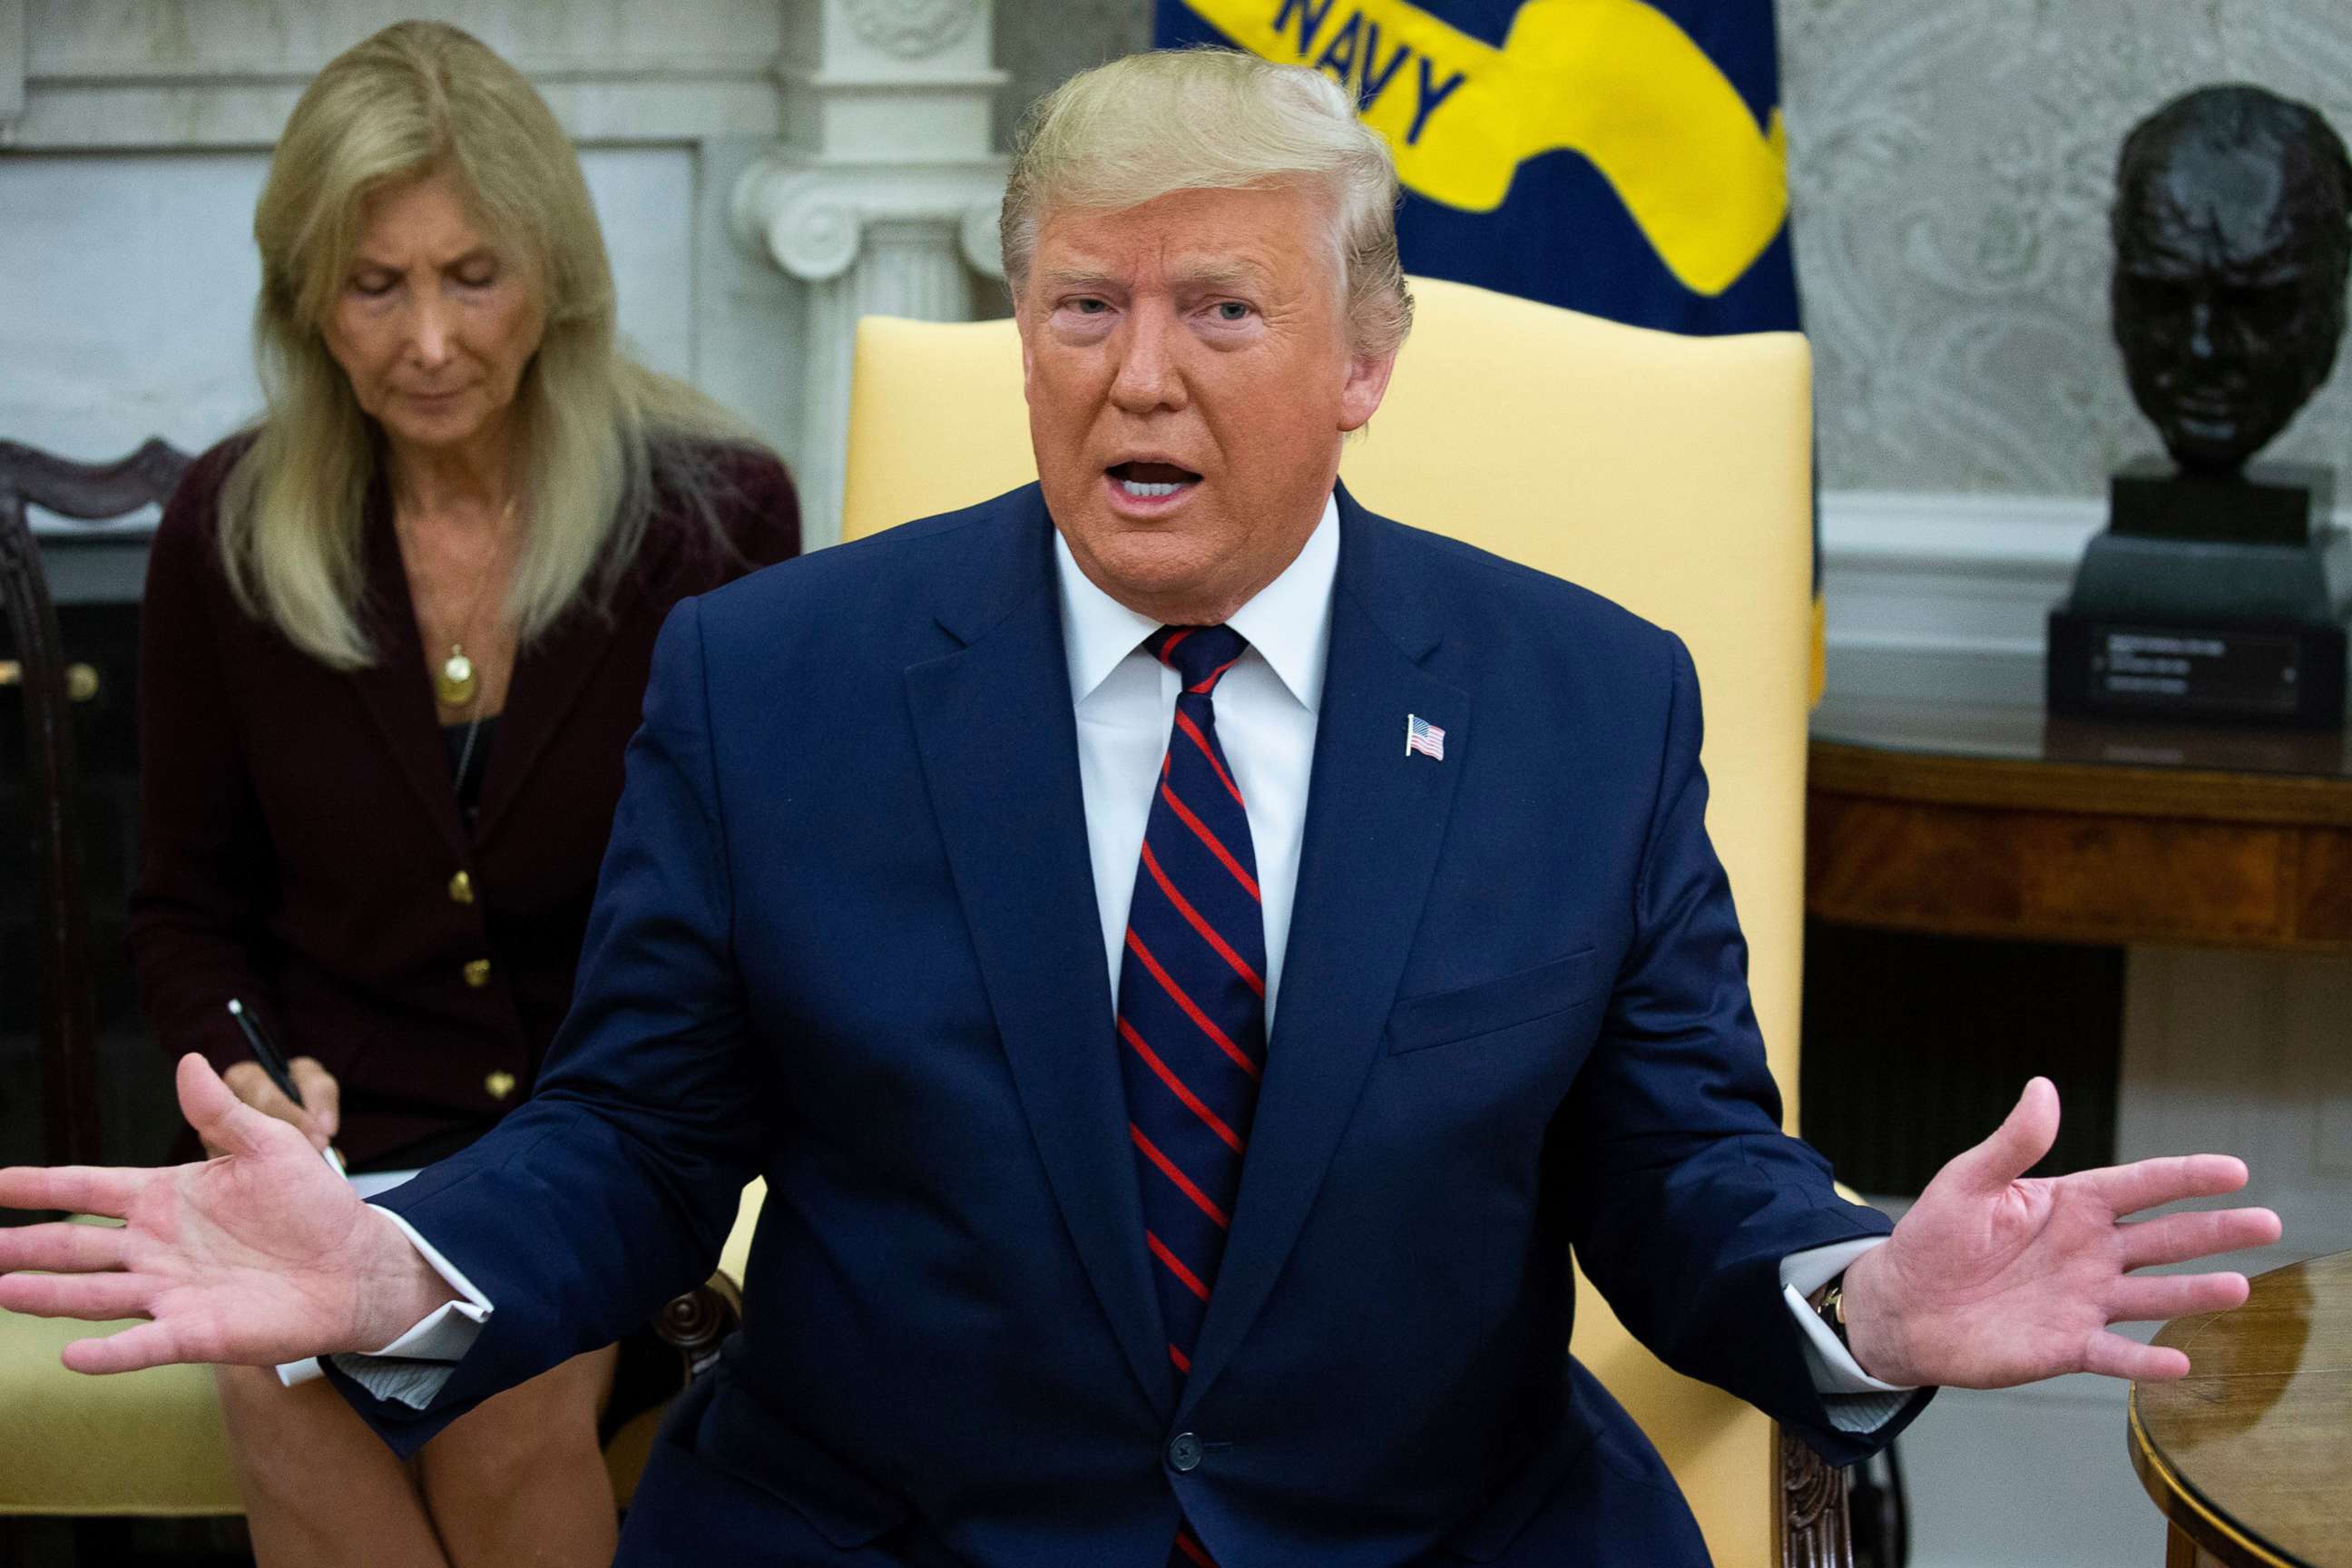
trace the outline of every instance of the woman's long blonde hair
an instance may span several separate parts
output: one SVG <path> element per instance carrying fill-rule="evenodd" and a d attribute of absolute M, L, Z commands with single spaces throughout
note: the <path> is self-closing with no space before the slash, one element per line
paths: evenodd
<path fill-rule="evenodd" d="M 267 415 L 223 489 L 219 542 L 225 573 L 242 606 L 331 668 L 362 668 L 376 657 L 361 622 L 362 507 L 381 458 L 379 437 L 321 335 L 360 239 L 367 198 L 384 188 L 437 173 L 454 176 L 480 222 L 533 289 L 544 310 L 544 338 L 516 388 L 520 469 L 513 478 L 530 517 L 503 607 L 520 647 L 548 629 L 579 599 L 600 600 L 636 553 L 659 489 L 717 531 L 710 443 L 758 446 L 751 430 L 688 385 L 636 364 L 617 347 L 615 292 L 598 223 L 575 152 L 545 102 L 517 70 L 466 32 L 442 23 L 405 22 L 385 28 L 331 62 L 304 91 L 279 140 L 254 220 L 263 274 L 254 328 Z"/>

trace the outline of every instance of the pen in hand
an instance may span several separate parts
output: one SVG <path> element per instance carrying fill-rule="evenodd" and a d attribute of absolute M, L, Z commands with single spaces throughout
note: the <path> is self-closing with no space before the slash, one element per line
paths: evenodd
<path fill-rule="evenodd" d="M 293 1079 L 289 1064 L 260 1027 L 258 1018 L 245 1008 L 240 999 L 231 998 L 226 1006 L 244 1036 L 254 1057 L 275 1085 L 299 1109 L 308 1109 Z M 341 1156 L 331 1145 L 321 1152 L 328 1163 L 341 1175 L 346 1170 Z"/>

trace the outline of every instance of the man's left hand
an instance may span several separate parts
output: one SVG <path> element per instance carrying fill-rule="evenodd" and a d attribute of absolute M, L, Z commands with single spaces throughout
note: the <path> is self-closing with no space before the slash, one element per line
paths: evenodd
<path fill-rule="evenodd" d="M 1864 1370 L 1883 1382 L 1995 1389 L 2080 1371 L 2145 1381 L 2178 1378 L 2189 1370 L 2187 1354 L 2109 1332 L 2109 1324 L 2232 1309 L 2248 1296 L 2248 1280 L 2235 1272 L 2142 1276 L 2132 1271 L 2273 1243 L 2282 1232 L 2277 1214 L 2262 1207 L 2179 1213 L 2127 1225 L 2124 1216 L 2176 1201 L 2236 1193 L 2248 1180 L 2242 1161 L 2218 1153 L 2154 1159 L 2050 1179 L 2024 1176 L 2053 1146 L 2061 1119 L 2057 1091 L 2048 1079 L 2035 1078 L 1999 1131 L 1942 1168 L 1884 1244 L 1856 1259 L 1845 1273 L 1844 1301 L 1851 1350 Z"/>

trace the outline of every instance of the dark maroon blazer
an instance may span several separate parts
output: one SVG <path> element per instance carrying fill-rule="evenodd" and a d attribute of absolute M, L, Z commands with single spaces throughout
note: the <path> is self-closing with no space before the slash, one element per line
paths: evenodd
<path fill-rule="evenodd" d="M 571 999 L 578 954 L 659 626 L 676 602 L 798 552 L 800 517 L 790 478 L 772 456 L 732 448 L 712 455 L 727 484 L 718 505 L 733 556 L 686 509 L 661 498 L 640 550 L 601 610 L 583 604 L 519 654 L 469 835 L 460 816 L 382 480 L 366 504 L 362 617 L 380 661 L 354 673 L 329 668 L 237 607 L 216 554 L 216 500 L 244 442 L 232 438 L 196 460 L 166 510 L 150 556 L 142 621 L 140 722 L 142 754 L 141 871 L 131 910 L 129 947 L 146 1011 L 167 1056 L 199 1050 L 218 1068 L 252 1056 L 225 1006 L 235 996 L 257 1012 L 287 1056 L 314 1056 L 342 1082 L 341 1150 L 355 1166 L 395 1167 L 461 1144 L 524 1100 Z"/>

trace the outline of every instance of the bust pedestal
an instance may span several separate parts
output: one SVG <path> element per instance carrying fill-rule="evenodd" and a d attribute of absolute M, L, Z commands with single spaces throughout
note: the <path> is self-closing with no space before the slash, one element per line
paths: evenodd
<path fill-rule="evenodd" d="M 2050 612 L 2046 696 L 2052 712 L 2331 727 L 2344 724 L 2347 616 L 2352 616 L 2352 535 L 2331 522 L 2332 474 L 2312 467 L 2256 467 L 2230 477 L 2176 472 L 2158 459 L 2142 459 L 2113 476 L 2109 527 L 2091 541 L 2068 599 Z"/>

